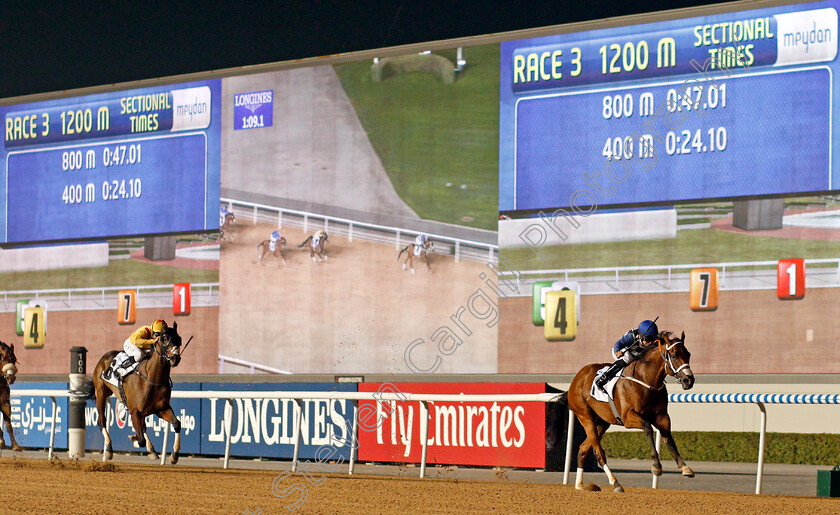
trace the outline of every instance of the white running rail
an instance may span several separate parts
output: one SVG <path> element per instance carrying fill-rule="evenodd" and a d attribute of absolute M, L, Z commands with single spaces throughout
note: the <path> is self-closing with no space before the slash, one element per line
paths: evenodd
<path fill-rule="evenodd" d="M 220 201 L 228 203 L 228 210 L 241 217 L 249 216 L 255 225 L 259 221 L 275 223 L 281 229 L 284 222 L 284 215 L 292 215 L 300 220 L 286 219 L 286 224 L 301 227 L 306 233 L 311 227 L 323 227 L 326 231 L 347 236 L 352 243 L 354 236 L 365 240 L 383 242 L 394 242 L 396 250 L 411 242 L 420 231 L 356 221 L 343 218 L 225 198 Z M 454 255 L 456 264 L 462 258 L 471 260 L 495 262 L 498 249 L 498 245 L 428 233 L 435 243 L 437 254 L 443 247 Z M 402 239 L 408 235 L 410 239 Z M 311 222 L 317 220 L 317 225 Z"/>
<path fill-rule="evenodd" d="M 225 363 L 247 367 L 250 369 L 250 374 L 255 374 L 257 370 L 273 374 L 280 374 L 285 375 L 292 374 L 292 372 L 271 367 L 248 361 L 219 354 L 218 357 L 219 363 L 218 374 L 224 374 L 224 367 Z"/>

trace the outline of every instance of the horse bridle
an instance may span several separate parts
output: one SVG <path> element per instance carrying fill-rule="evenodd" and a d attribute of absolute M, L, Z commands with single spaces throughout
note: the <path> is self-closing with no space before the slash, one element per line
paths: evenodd
<path fill-rule="evenodd" d="M 173 364 L 174 357 L 173 359 L 168 355 L 158 350 L 158 346 L 155 344 L 154 349 L 155 353 L 160 355 L 164 359 L 171 365 Z M 174 345 L 170 337 L 169 344 L 164 344 L 163 339 L 163 333 L 158 338 L 160 342 L 160 347 L 165 350 Z"/>
<path fill-rule="evenodd" d="M 678 344 L 682 343 L 682 340 L 678 340 L 665 347 L 663 351 L 662 347 L 662 343 L 659 339 L 659 347 L 665 363 L 666 374 L 669 368 L 673 376 L 677 378 L 677 374 L 685 368 L 689 367 L 688 361 L 677 368 L 676 369 L 672 361 L 673 357 L 670 351 Z"/>

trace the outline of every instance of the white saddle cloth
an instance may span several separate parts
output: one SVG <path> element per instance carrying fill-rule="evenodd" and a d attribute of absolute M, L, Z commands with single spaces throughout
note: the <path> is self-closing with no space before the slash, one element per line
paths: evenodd
<path fill-rule="evenodd" d="M 278 240 L 270 240 L 269 245 L 269 251 L 271 252 L 275 252 L 277 241 Z"/>
<path fill-rule="evenodd" d="M 422 246 L 420 246 L 415 244 L 414 252 L 414 256 L 416 257 L 420 257 L 423 250 Z"/>
<path fill-rule="evenodd" d="M 621 372 L 609 380 L 605 385 L 606 395 L 601 389 L 596 386 L 597 379 L 602 376 L 605 371 L 610 367 L 606 366 L 598 370 L 592 384 L 590 392 L 591 397 L 598 401 L 605 402 L 609 402 L 609 399 L 613 399 L 613 393 L 615 385 L 621 376 Z M 606 396 L 609 395 L 609 398 Z"/>
<path fill-rule="evenodd" d="M 111 384 L 118 387 L 118 376 L 116 370 L 129 358 L 128 354 L 121 350 L 114 358 L 111 363 L 109 367 L 112 371 L 109 379 L 101 378 Z M 130 368 L 130 371 L 133 371 L 138 365 L 138 363 L 133 363 Z"/>

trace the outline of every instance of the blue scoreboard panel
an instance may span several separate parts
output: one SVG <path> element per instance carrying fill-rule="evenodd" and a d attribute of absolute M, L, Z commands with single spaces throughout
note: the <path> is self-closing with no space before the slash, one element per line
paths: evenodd
<path fill-rule="evenodd" d="M 529 214 L 559 208 L 626 205 L 823 192 L 840 189 L 833 129 L 837 124 L 838 30 L 837 1 L 786 6 L 506 42 L 501 46 L 500 133 L 500 212 Z"/>
<path fill-rule="evenodd" d="M 0 152 L 2 179 L 0 183 L 0 243 L 13 244 L 91 239 L 110 237 L 217 230 L 220 189 L 221 115 L 221 80 L 197 82 L 0 107 L 4 136 Z"/>

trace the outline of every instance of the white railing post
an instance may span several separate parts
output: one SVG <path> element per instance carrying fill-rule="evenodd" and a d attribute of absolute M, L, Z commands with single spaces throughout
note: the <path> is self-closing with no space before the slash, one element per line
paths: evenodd
<path fill-rule="evenodd" d="M 353 225 L 351 222 L 349 225 L 349 242 L 351 242 L 352 244 L 353 238 Z"/>
<path fill-rule="evenodd" d="M 283 212 L 282 210 L 278 210 L 278 230 L 281 229 L 282 229 L 282 222 Z"/>
<path fill-rule="evenodd" d="M 170 430 L 170 425 L 167 421 L 165 424 L 163 441 L 162 448 L 160 455 L 160 464 L 162 467 L 165 463 L 167 452 L 168 439 Z"/>
<path fill-rule="evenodd" d="M 256 204 L 253 208 L 253 224 L 256 225 L 257 223 L 258 206 L 257 208 Z"/>
<path fill-rule="evenodd" d="M 253 364 L 251 365 L 250 366 L 250 374 L 253 375 L 255 374 L 255 369 Z"/>
<path fill-rule="evenodd" d="M 757 475 L 755 493 L 761 494 L 763 476 L 764 458 L 766 430 L 766 420 L 767 422 L 766 408 L 762 402 L 756 402 L 761 412 L 760 421 L 760 433 Z"/>
<path fill-rule="evenodd" d="M 459 261 L 460 246 L 460 242 L 459 241 L 455 241 L 455 263 L 458 263 Z"/>
<path fill-rule="evenodd" d="M 399 250 L 401 237 L 401 231 L 397 230 L 396 232 L 395 247 L 396 250 Z"/>
<path fill-rule="evenodd" d="M 420 470 L 420 478 L 425 478 L 425 473 L 427 456 L 428 440 L 428 419 L 429 413 L 427 401 L 420 401 L 420 435 L 422 448 Z"/>
<path fill-rule="evenodd" d="M 573 444 L 574 424 L 574 415 L 570 408 L 568 410 L 568 421 L 567 434 L 566 451 L 563 481 L 564 486 L 568 484 L 571 465 Z"/>
<path fill-rule="evenodd" d="M 53 409 L 51 425 L 50 439 L 48 455 L 48 459 L 52 458 L 54 450 L 55 432 L 56 425 L 57 409 L 57 403 L 55 397 L 51 396 L 50 398 L 52 401 L 52 409 Z"/>
<path fill-rule="evenodd" d="M 661 443 L 662 439 L 661 434 L 657 428 L 653 427 L 656 435 L 655 440 L 655 448 L 658 456 L 661 454 Z M 659 476 L 653 474 L 652 485 L 653 490 L 658 488 Z M 661 461 L 661 455 L 660 458 Z"/>
<path fill-rule="evenodd" d="M 357 399 L 352 401 L 354 408 L 354 415 L 352 427 L 350 450 L 349 465 L 348 474 L 353 476 L 356 456 L 357 441 L 358 421 L 358 403 Z"/>
<path fill-rule="evenodd" d="M 488 251 L 489 251 L 488 255 L 488 259 L 491 263 L 493 261 L 494 255 L 494 251 L 492 247 L 488 247 Z"/>
<path fill-rule="evenodd" d="M 296 416 L 294 431 L 294 448 L 293 455 L 292 472 L 296 472 L 298 468 L 298 463 L 301 435 L 302 415 L 303 411 L 301 399 L 295 399 L 294 412 Z"/>
<path fill-rule="evenodd" d="M 329 228 L 329 220 L 330 219 L 326 218 L 324 220 L 324 231 L 327 233 L 329 233 L 328 226 Z"/>
<path fill-rule="evenodd" d="M 725 283 L 726 265 L 723 265 L 722 268 L 721 276 L 721 280 L 720 287 L 723 288 Z"/>
<path fill-rule="evenodd" d="M 306 233 L 308 232 L 308 215 L 304 215 L 303 218 L 303 232 Z"/>
<path fill-rule="evenodd" d="M 227 469 L 229 465 L 231 441 L 232 437 L 232 427 L 233 407 L 233 403 L 232 399 L 225 399 L 226 401 L 224 417 L 224 421 L 226 434 L 226 438 L 224 462 L 223 468 Z"/>

